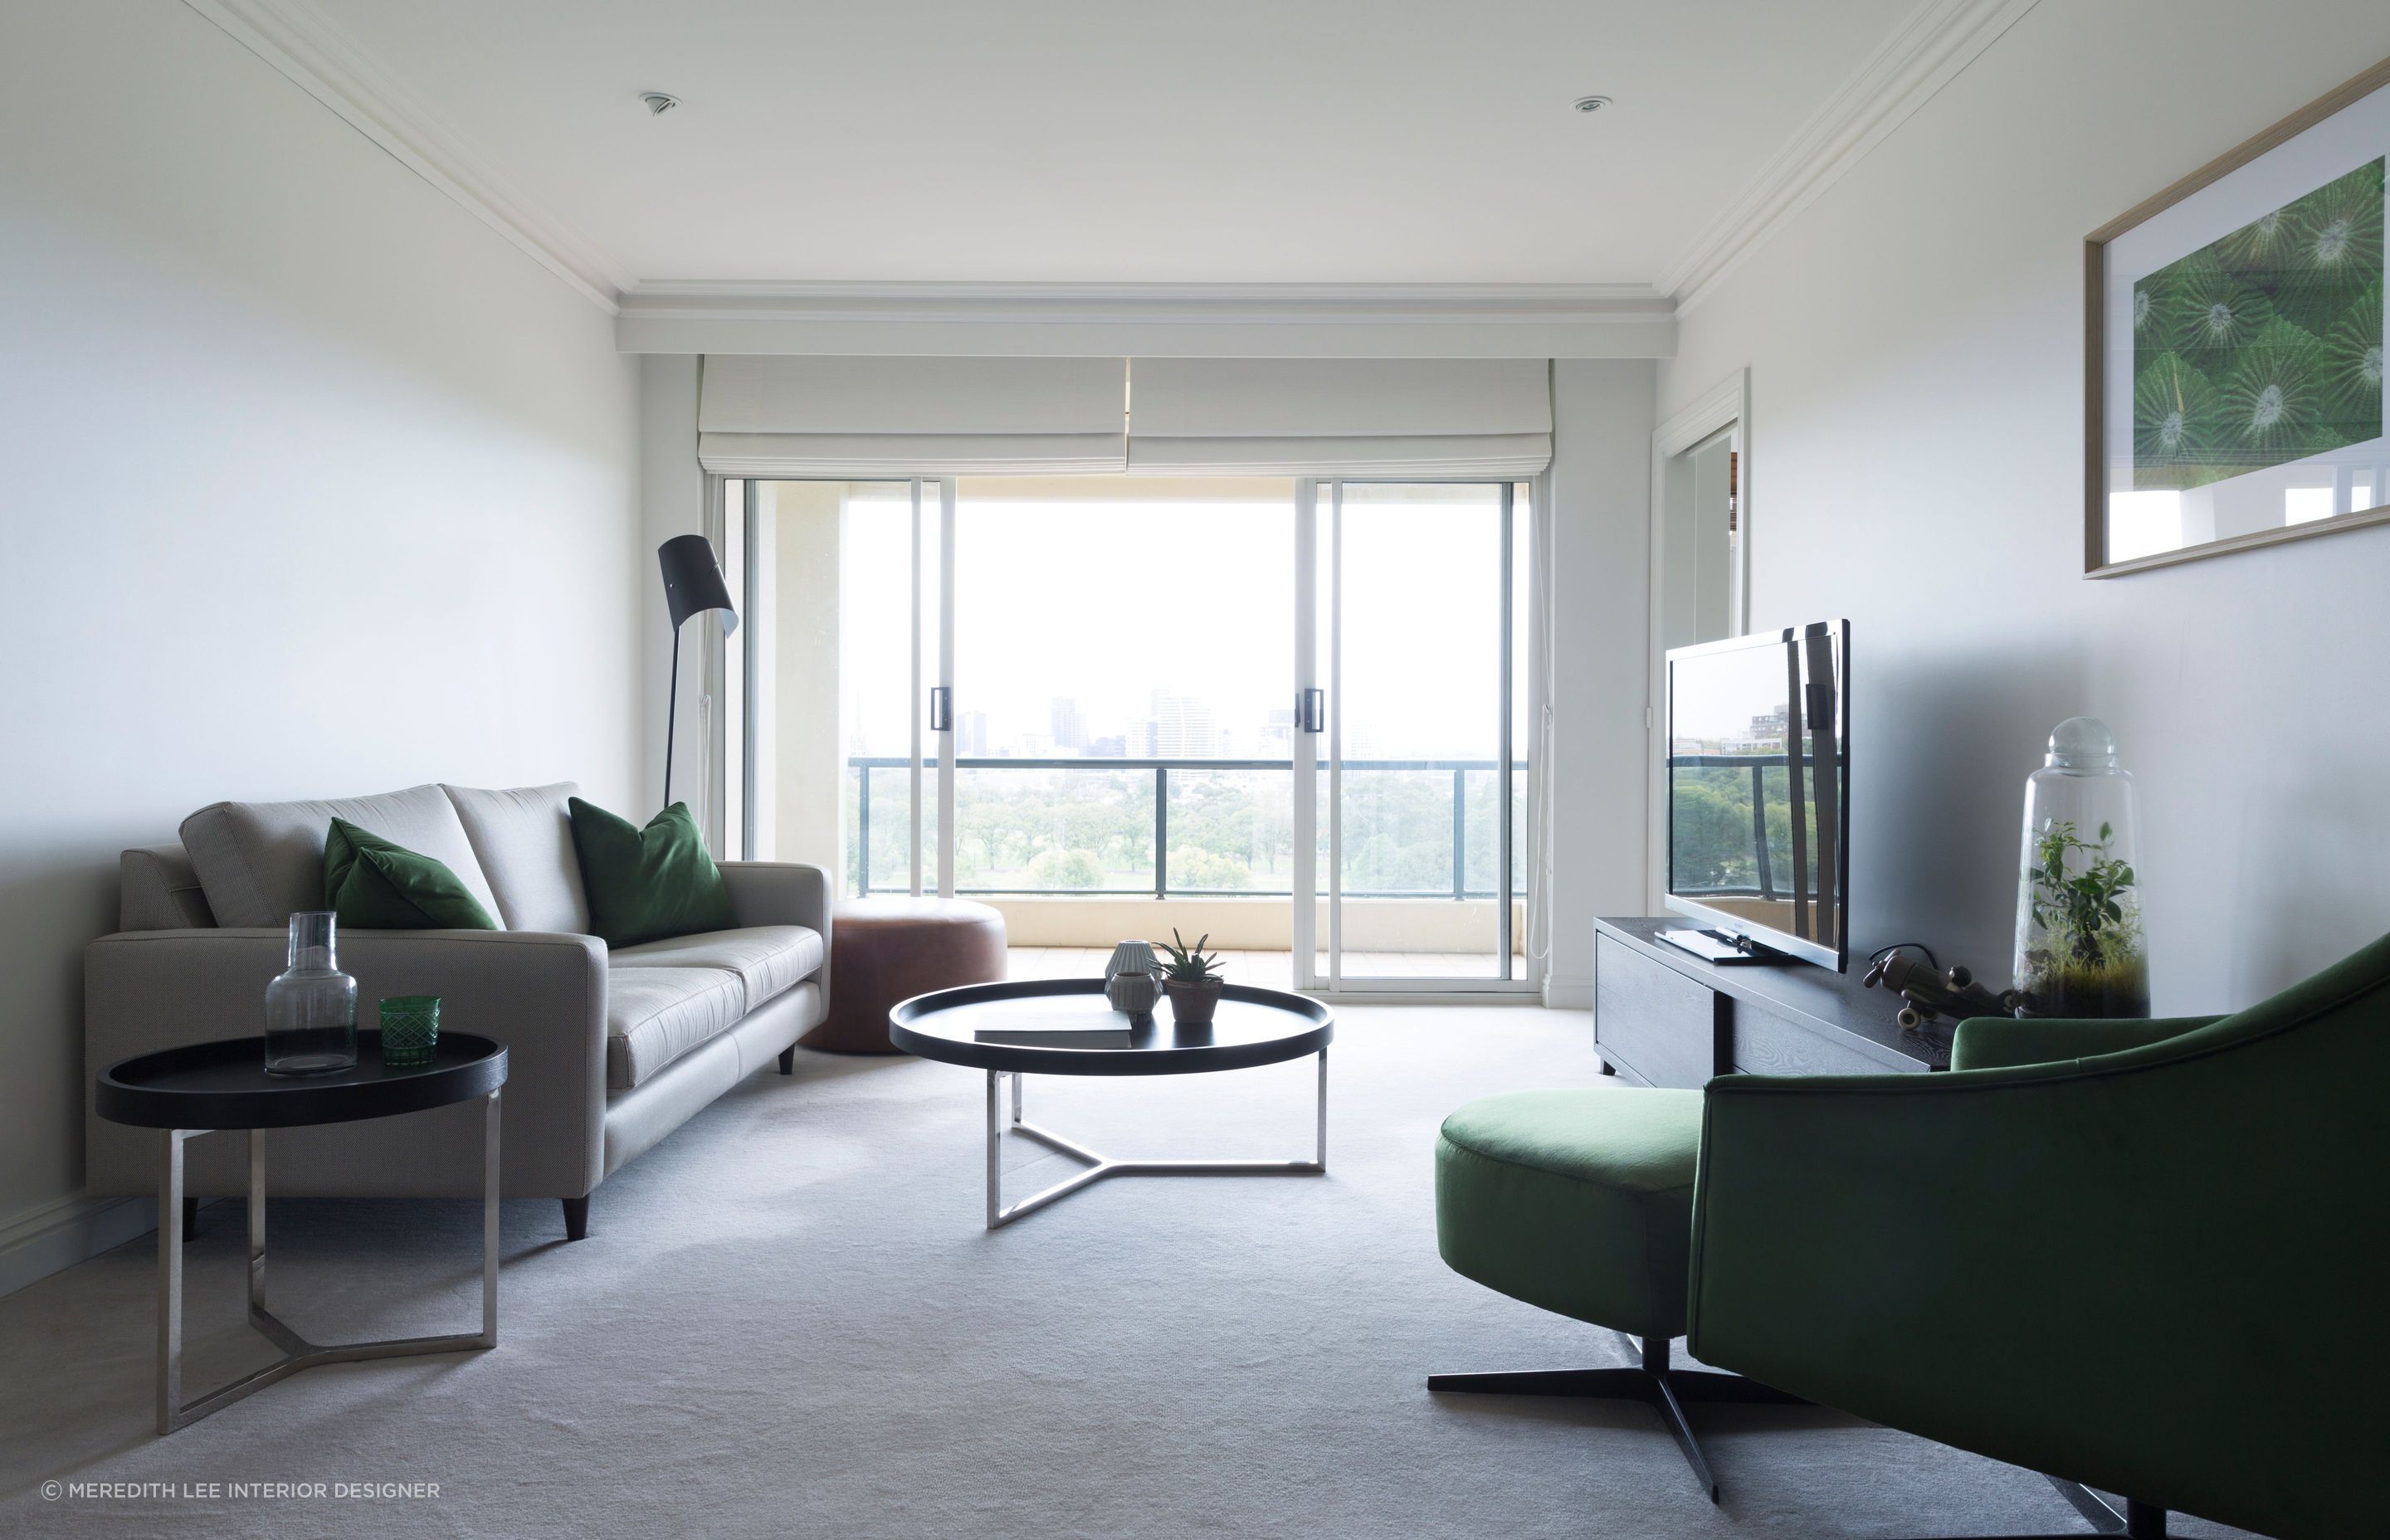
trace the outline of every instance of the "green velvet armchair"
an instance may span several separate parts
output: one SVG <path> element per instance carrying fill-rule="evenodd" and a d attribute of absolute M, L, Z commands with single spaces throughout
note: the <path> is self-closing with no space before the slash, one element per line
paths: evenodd
<path fill-rule="evenodd" d="M 2131 1497 L 2158 1528 L 2169 1508 L 2286 1537 L 2390 1533 L 2372 1469 L 2390 1427 L 2381 1397 L 2389 1380 L 2390 1131 L 2383 1078 L 2390 1064 L 2390 937 L 2306 982 L 2230 1017 L 2140 1021 L 1970 1020 L 1958 1030 L 1952 1074 L 1789 1079 L 1730 1075 L 1709 1084 L 1695 1190 L 1688 1333 L 1698 1358 L 1803 1397 L 1962 1448 Z"/>

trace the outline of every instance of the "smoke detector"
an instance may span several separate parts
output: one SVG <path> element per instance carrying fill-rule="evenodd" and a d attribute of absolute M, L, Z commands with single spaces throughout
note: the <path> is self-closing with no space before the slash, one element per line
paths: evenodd
<path fill-rule="evenodd" d="M 1573 105 L 1575 110 L 1581 113 L 1591 114 L 1612 105 L 1613 98 L 1605 95 L 1589 95 L 1576 98 Z"/>

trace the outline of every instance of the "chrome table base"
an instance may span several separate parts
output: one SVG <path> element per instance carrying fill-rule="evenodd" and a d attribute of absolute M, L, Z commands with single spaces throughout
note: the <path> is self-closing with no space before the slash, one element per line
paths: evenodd
<path fill-rule="evenodd" d="M 1328 1086 L 1328 1054 L 1324 1047 L 1317 1054 L 1316 1147 L 1313 1159 L 1287 1161 L 1242 1160 L 1115 1160 L 1059 1135 L 1022 1121 L 1022 1073 L 986 1071 L 986 1229 L 996 1229 L 1103 1179 L 1115 1176 L 1146 1175 L 1319 1174 L 1326 1171 Z M 1005 1126 L 1000 1082 L 1011 1081 L 1009 1116 L 1011 1132 L 1088 1164 L 1088 1168 L 1007 1207 L 1002 1199 L 1001 1139 Z"/>
<path fill-rule="evenodd" d="M 249 1129 L 248 1245 L 249 1324 L 282 1351 L 283 1358 L 188 1403 L 182 1401 L 183 1334 L 184 1145 L 210 1130 L 161 1129 L 159 1254 L 160 1258 L 156 1403 L 158 1432 L 162 1436 L 186 1427 L 257 1391 L 302 1370 L 328 1364 L 493 1348 L 496 1345 L 499 1196 L 500 1092 L 493 1091 L 485 1097 L 482 1251 L 482 1322 L 479 1332 L 318 1345 L 303 1338 L 266 1309 L 264 1261 L 264 1129 Z"/>

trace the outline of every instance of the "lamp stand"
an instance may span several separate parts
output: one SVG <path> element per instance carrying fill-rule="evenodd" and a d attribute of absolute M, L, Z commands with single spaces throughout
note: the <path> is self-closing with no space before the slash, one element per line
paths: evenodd
<path fill-rule="evenodd" d="M 674 632 L 670 686 L 668 689 L 667 740 L 662 807 L 667 809 L 673 804 L 670 793 L 672 778 L 675 730 L 676 720 L 676 699 L 678 663 L 680 646 L 680 627 L 675 625 Z"/>

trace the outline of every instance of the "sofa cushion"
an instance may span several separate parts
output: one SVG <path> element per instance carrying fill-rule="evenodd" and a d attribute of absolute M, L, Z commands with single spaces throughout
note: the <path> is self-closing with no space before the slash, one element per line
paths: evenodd
<path fill-rule="evenodd" d="M 211 910 L 220 927 L 283 927 L 291 913 L 321 909 L 324 903 L 324 861 L 327 831 L 335 816 L 446 866 L 490 915 L 502 914 L 453 804 L 436 784 L 376 796 L 279 802 L 218 802 L 200 809 L 183 821 L 179 831 Z"/>
<path fill-rule="evenodd" d="M 825 951 L 817 931 L 795 925 L 773 925 L 696 933 L 611 950 L 609 962 L 617 970 L 638 968 L 709 968 L 737 973 L 744 985 L 750 1010 L 818 970 Z"/>
<path fill-rule="evenodd" d="M 746 1013 L 746 987 L 737 973 L 712 968 L 641 967 L 609 969 L 607 1023 L 607 1083 L 610 1090 L 626 1090 L 638 1085 L 669 1064 L 733 1026 Z"/>
<path fill-rule="evenodd" d="M 353 929 L 425 930 L 494 930 L 499 927 L 446 865 L 384 840 L 341 818 L 334 818 L 328 833 L 324 874 L 325 904 L 334 911 L 341 926 Z"/>
<path fill-rule="evenodd" d="M 591 910 L 593 930 L 612 947 L 625 947 L 654 940 L 735 928 L 736 920 L 725 882 L 686 803 L 675 802 L 642 828 L 577 797 L 568 799 L 573 839 Z"/>
<path fill-rule="evenodd" d="M 442 786 L 460 820 L 498 905 L 499 919 L 509 930 L 594 934 L 572 832 L 567 800 L 578 793 L 578 784 L 568 781 L 545 786 L 498 789 Z"/>
<path fill-rule="evenodd" d="M 176 844 L 124 849 L 120 857 L 121 890 L 118 929 L 122 931 L 213 928 L 217 923 L 208 906 L 185 846 Z"/>

